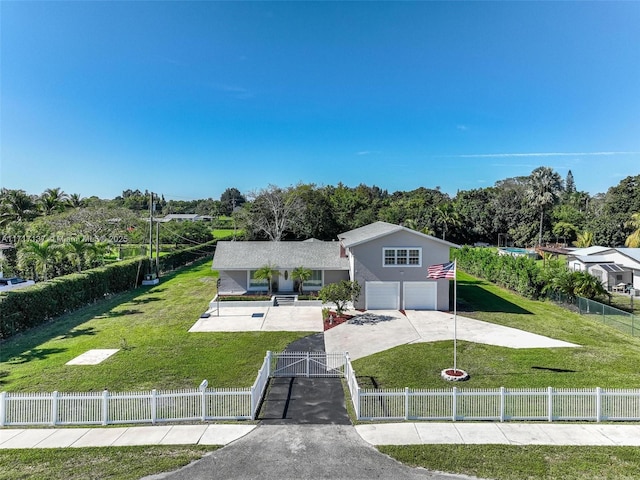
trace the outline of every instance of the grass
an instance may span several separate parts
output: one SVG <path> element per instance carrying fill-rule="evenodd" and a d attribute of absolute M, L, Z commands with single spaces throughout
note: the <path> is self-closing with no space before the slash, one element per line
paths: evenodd
<path fill-rule="evenodd" d="M 175 470 L 201 458 L 220 447 L 218 446 L 156 446 L 134 447 L 78 448 L 54 449 L 22 449 L 0 450 L 0 480 L 78 480 L 101 479 L 136 480 L 144 476 Z"/>
<path fill-rule="evenodd" d="M 235 232 L 235 236 L 239 236 L 243 235 L 244 231 L 243 229 L 238 229 L 234 230 L 233 228 L 229 229 L 222 229 L 218 228 L 213 230 L 213 235 L 215 239 L 228 239 L 229 237 L 233 237 Z"/>
<path fill-rule="evenodd" d="M 403 463 L 413 466 L 419 466 L 432 470 L 503 480 L 585 480 L 634 479 L 640 477 L 640 449 L 633 447 L 539 446 L 471 445 L 416 445 L 414 446 L 382 446 L 377 448 L 382 452 L 389 455 Z"/>
<path fill-rule="evenodd" d="M 104 301 L 64 316 L 44 326 L 31 330 L 6 341 L 0 347 L 0 390 L 15 391 L 92 391 L 106 389 L 113 391 L 186 388 L 196 388 L 204 378 L 213 387 L 247 387 L 253 383 L 267 350 L 277 351 L 306 334 L 297 332 L 195 333 L 188 332 L 215 294 L 216 274 L 211 270 L 210 261 L 203 261 L 163 277 L 159 286 L 141 288 L 109 298 Z M 89 350 L 99 348 L 121 348 L 119 352 L 99 365 L 87 366 L 66 366 L 66 362 Z"/>
<path fill-rule="evenodd" d="M 640 372 L 637 368 L 637 360 L 640 356 L 640 339 L 623 334 L 612 328 L 568 311 L 549 302 L 532 301 L 458 271 L 458 288 L 459 314 L 493 323 L 512 327 L 581 345 L 581 348 L 515 349 L 458 341 L 458 366 L 468 371 L 472 379 L 458 386 L 465 388 L 541 388 L 550 386 L 558 388 L 640 388 Z M 452 385 L 440 378 L 440 371 L 453 365 L 453 341 L 441 341 L 400 346 L 353 362 L 363 388 L 448 388 Z"/>

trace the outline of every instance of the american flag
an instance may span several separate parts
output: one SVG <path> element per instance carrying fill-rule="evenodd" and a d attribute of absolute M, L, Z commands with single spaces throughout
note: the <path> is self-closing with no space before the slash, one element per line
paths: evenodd
<path fill-rule="evenodd" d="M 438 279 L 446 278 L 447 279 L 455 279 L 456 271 L 456 267 L 455 262 L 451 262 L 442 264 L 432 265 L 428 267 L 428 273 L 427 278 Z"/>

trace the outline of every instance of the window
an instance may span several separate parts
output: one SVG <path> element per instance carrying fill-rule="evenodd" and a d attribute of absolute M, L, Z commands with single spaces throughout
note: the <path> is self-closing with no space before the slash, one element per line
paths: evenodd
<path fill-rule="evenodd" d="M 402 247 L 398 248 L 383 248 L 383 266 L 414 266 L 418 267 L 421 266 L 421 248 L 407 247 Z"/>
<path fill-rule="evenodd" d="M 312 270 L 312 274 L 310 278 L 304 282 L 305 289 L 307 287 L 322 287 L 322 271 L 320 270 Z"/>
<path fill-rule="evenodd" d="M 268 280 L 266 279 L 257 279 L 254 277 L 256 270 L 251 270 L 249 273 L 249 281 L 248 288 L 251 289 L 268 290 Z"/>

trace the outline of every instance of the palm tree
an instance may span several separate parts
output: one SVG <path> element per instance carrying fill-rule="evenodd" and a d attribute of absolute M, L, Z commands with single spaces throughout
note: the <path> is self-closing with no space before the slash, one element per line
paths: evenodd
<path fill-rule="evenodd" d="M 636 248 L 640 247 L 640 212 L 631 215 L 631 220 L 625 223 L 625 226 L 635 229 L 625 240 L 625 246 L 632 248 Z"/>
<path fill-rule="evenodd" d="M 538 245 L 542 245 L 542 237 L 544 214 L 547 209 L 556 203 L 562 190 L 562 180 L 559 174 L 548 167 L 539 167 L 534 169 L 529 178 L 528 185 L 525 196 L 540 212 L 540 219 Z"/>
<path fill-rule="evenodd" d="M 44 215 L 49 215 L 57 211 L 63 210 L 68 197 L 59 187 L 50 189 L 46 189 L 44 193 L 40 197 L 38 201 L 40 208 Z"/>
<path fill-rule="evenodd" d="M 31 197 L 22 190 L 12 190 L 4 188 L 0 192 L 0 225 L 4 225 L 13 222 L 19 222 L 31 220 L 37 215 L 36 206 Z"/>
<path fill-rule="evenodd" d="M 575 295 L 591 299 L 601 296 L 609 295 L 608 291 L 605 288 L 600 280 L 587 272 L 582 271 L 574 272 L 576 276 L 575 289 Z"/>
<path fill-rule="evenodd" d="M 442 239 L 445 240 L 446 234 L 450 227 L 457 227 L 461 225 L 460 215 L 455 209 L 453 205 L 449 203 L 444 203 L 437 206 L 435 210 L 436 218 L 436 223 L 442 226 Z"/>
<path fill-rule="evenodd" d="M 49 239 L 40 243 L 33 241 L 26 242 L 19 251 L 20 257 L 20 261 L 23 265 L 28 264 L 32 264 L 35 266 L 36 274 L 43 277 L 41 278 L 46 282 L 48 278 L 48 272 L 59 256 L 60 251 L 59 246 Z"/>
<path fill-rule="evenodd" d="M 77 193 L 73 193 L 68 196 L 66 202 L 69 207 L 78 209 L 84 206 L 84 200 L 85 200 L 81 195 Z"/>
<path fill-rule="evenodd" d="M 77 240 L 72 240 L 65 244 L 66 257 L 77 269 L 78 273 L 82 271 L 82 264 L 85 256 L 89 249 L 89 244 L 81 238 Z"/>
<path fill-rule="evenodd" d="M 299 281 L 299 292 L 302 296 L 303 292 L 303 288 L 304 282 L 310 279 L 312 275 L 312 270 L 304 267 L 297 267 L 291 272 L 291 276 L 293 280 Z"/>
<path fill-rule="evenodd" d="M 85 254 L 88 264 L 92 266 L 99 266 L 104 264 L 104 257 L 107 251 L 109 244 L 108 242 L 97 242 L 93 243 L 87 243 L 87 249 Z"/>
<path fill-rule="evenodd" d="M 577 240 L 573 242 L 573 245 L 579 248 L 584 248 L 589 247 L 593 245 L 594 237 L 594 233 L 589 231 L 585 231 L 577 234 Z"/>
<path fill-rule="evenodd" d="M 268 284 L 268 294 L 271 295 L 272 291 L 272 279 L 280 275 L 279 270 L 274 266 L 270 264 L 264 265 L 254 272 L 254 278 L 261 280 L 267 280 Z"/>

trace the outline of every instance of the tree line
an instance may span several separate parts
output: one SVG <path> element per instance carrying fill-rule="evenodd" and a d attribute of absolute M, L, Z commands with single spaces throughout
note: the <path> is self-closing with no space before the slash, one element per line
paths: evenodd
<path fill-rule="evenodd" d="M 352 187 L 341 184 L 324 186 L 301 184 L 283 187 L 272 185 L 244 194 L 234 187 L 227 188 L 218 199 L 211 198 L 187 201 L 165 199 L 162 194 L 152 196 L 148 191 L 126 190 L 112 200 L 66 193 L 59 188 L 51 188 L 38 195 L 30 194 L 20 189 L 0 189 L 0 242 L 17 247 L 18 252 L 5 250 L 4 266 L 10 265 L 14 273 L 29 273 L 35 269 L 43 241 L 67 245 L 74 241 L 77 247 L 54 248 L 58 261 L 57 272 L 67 272 L 98 264 L 102 259 L 99 245 L 143 244 L 148 238 L 149 227 L 148 214 L 150 205 L 155 217 L 174 213 L 194 213 L 211 217 L 215 222 L 173 222 L 161 225 L 161 243 L 196 245 L 210 240 L 212 227 L 221 225 L 242 231 L 246 239 L 279 240 L 301 240 L 311 238 L 334 240 L 338 234 L 380 220 L 404 226 L 460 244 L 484 243 L 527 247 L 545 243 L 584 246 L 592 245 L 640 247 L 640 175 L 627 177 L 604 193 L 593 195 L 577 189 L 571 170 L 564 179 L 549 167 L 538 167 L 527 176 L 507 178 L 490 187 L 458 191 L 453 197 L 436 188 L 421 187 L 414 190 L 390 192 L 379 187 L 362 184 Z M 94 245 L 85 248 L 81 243 Z"/>

